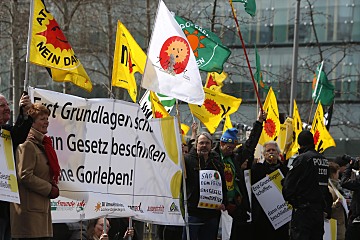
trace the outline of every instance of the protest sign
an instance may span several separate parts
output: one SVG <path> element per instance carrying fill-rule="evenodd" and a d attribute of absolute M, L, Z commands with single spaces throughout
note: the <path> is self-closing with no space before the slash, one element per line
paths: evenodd
<path fill-rule="evenodd" d="M 222 187 L 222 183 L 220 175 L 218 171 L 212 170 L 200 170 L 199 174 L 200 190 L 200 196 L 198 206 L 200 208 L 204 208 L 217 209 L 222 204 L 223 196 Z"/>
<path fill-rule="evenodd" d="M 52 91 L 30 88 L 29 93 L 33 102 L 41 102 L 50 110 L 48 134 L 53 139 L 53 145 L 57 153 L 61 169 L 61 173 L 59 185 L 60 191 L 60 197 L 51 201 L 52 213 L 54 222 L 63 222 L 94 218 L 100 216 L 119 217 L 134 216 L 135 219 L 163 224 L 178 225 L 183 224 L 179 206 L 179 199 L 182 173 L 180 168 L 181 150 L 181 141 L 177 123 L 174 118 L 147 120 L 138 104 L 111 99 L 85 99 Z"/>
<path fill-rule="evenodd" d="M 11 202 L 20 203 L 16 173 L 14 160 L 12 142 L 11 138 L 10 131 L 1 128 L 0 139 L 0 159 L 4 160 L 0 162 L 0 200 L 5 201 Z"/>
<path fill-rule="evenodd" d="M 281 190 L 282 190 L 281 181 L 284 178 L 282 174 L 278 169 L 256 183 L 252 185 L 252 190 L 260 204 L 266 214 L 274 229 L 277 229 L 285 224 L 291 220 L 292 211 L 287 204 L 283 198 Z"/>

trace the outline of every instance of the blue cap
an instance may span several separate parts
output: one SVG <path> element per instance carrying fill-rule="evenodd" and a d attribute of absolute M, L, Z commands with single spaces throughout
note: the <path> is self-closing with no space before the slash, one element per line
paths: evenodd
<path fill-rule="evenodd" d="M 238 132 L 239 131 L 235 128 L 230 128 L 225 131 L 220 139 L 221 142 L 234 143 L 237 141 L 237 136 L 236 136 Z"/>

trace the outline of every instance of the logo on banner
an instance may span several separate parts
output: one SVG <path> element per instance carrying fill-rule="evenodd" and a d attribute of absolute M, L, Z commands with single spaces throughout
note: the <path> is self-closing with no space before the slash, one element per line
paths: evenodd
<path fill-rule="evenodd" d="M 95 206 L 95 212 L 104 211 L 119 212 L 123 212 L 125 211 L 125 207 L 122 203 L 112 202 L 97 202 L 97 204 Z"/>
<path fill-rule="evenodd" d="M 150 212 L 154 213 L 155 214 L 163 214 L 164 212 L 165 207 L 162 205 L 158 205 L 160 206 L 148 206 L 148 207 L 147 211 Z"/>
<path fill-rule="evenodd" d="M 71 211 L 75 208 L 76 211 L 79 212 L 84 210 L 86 203 L 84 200 L 80 201 L 65 201 L 60 200 L 56 201 L 51 201 L 51 211 Z"/>
<path fill-rule="evenodd" d="M 169 208 L 169 214 L 172 215 L 180 215 L 180 211 L 179 207 L 174 203 L 176 202 L 172 202 L 172 203 Z"/>
<path fill-rule="evenodd" d="M 144 213 L 144 212 L 141 208 L 141 203 L 140 201 L 139 205 L 128 206 L 130 209 L 136 212 Z"/>

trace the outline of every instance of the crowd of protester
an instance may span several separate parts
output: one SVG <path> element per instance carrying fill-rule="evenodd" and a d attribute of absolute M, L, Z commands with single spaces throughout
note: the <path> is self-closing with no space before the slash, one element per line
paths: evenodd
<path fill-rule="evenodd" d="M 360 192 L 359 159 L 345 155 L 331 161 L 315 150 L 314 137 L 310 131 L 304 130 L 298 135 L 299 152 L 290 165 L 285 160 L 276 141 L 264 142 L 261 159 L 254 159 L 255 150 L 262 132 L 263 123 L 268 115 L 261 110 L 248 138 L 243 144 L 239 145 L 236 128 L 227 129 L 215 146 L 213 136 L 206 132 L 198 132 L 198 125 L 193 123 L 191 139 L 188 143 L 183 143 L 182 150 L 184 154 L 186 177 L 185 181 L 187 192 L 182 195 L 187 205 L 188 215 L 185 227 L 177 226 L 157 226 L 157 238 L 163 240 L 172 239 L 210 240 L 218 237 L 221 214 L 226 210 L 233 220 L 229 240 L 240 239 L 285 239 L 324 239 L 324 223 L 332 218 L 337 220 L 337 239 L 360 239 Z M 20 113 L 14 125 L 7 124 L 10 118 L 10 109 L 4 96 L 0 95 L 0 127 L 11 132 L 21 204 L 0 201 L 0 240 L 19 239 L 70 239 L 69 225 L 59 224 L 53 229 L 51 215 L 50 200 L 58 197 L 60 193 L 57 186 L 60 174 L 60 166 L 50 138 L 46 135 L 49 124 L 49 110 L 41 104 L 32 104 L 25 93 L 20 100 Z M 251 185 L 278 171 L 284 176 L 282 183 L 282 196 L 292 207 L 291 221 L 276 229 L 272 225 L 257 198 L 247 190 L 244 171 L 250 171 Z M 97 218 L 83 223 L 78 239 L 100 240 L 135 239 L 142 239 L 142 232 L 136 232 L 126 219 Z M 205 171 L 214 172 L 221 180 L 221 202 L 213 208 L 205 208 L 199 204 L 200 198 L 200 176 Z M 68 231 L 58 230 L 65 226 Z M 345 200 L 351 196 L 351 202 Z"/>

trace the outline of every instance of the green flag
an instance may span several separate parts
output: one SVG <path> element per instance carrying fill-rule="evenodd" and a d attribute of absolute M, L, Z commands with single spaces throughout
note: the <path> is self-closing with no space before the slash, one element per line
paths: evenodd
<path fill-rule="evenodd" d="M 334 97 L 334 86 L 329 82 L 325 73 L 323 70 L 323 61 L 317 68 L 316 73 L 313 80 L 312 89 L 312 97 L 315 103 L 317 103 L 320 101 L 322 105 L 328 106 L 332 104 Z"/>
<path fill-rule="evenodd" d="M 261 69 L 260 58 L 257 49 L 255 45 L 255 51 L 256 67 L 256 73 L 255 71 L 254 77 L 260 87 L 267 90 L 270 88 L 263 82 L 263 77 Z"/>
<path fill-rule="evenodd" d="M 255 16 L 256 12 L 256 4 L 255 0 L 233 0 L 233 2 L 239 2 L 244 3 L 245 11 L 250 15 L 253 17 Z"/>
<path fill-rule="evenodd" d="M 195 24 L 176 15 L 175 18 L 178 23 L 187 37 L 195 56 L 198 65 L 200 70 L 210 72 L 214 72 L 221 73 L 223 70 L 223 65 L 227 60 L 231 53 L 231 52 L 227 47 L 222 45 L 221 41 L 215 34 L 210 31 Z"/>

